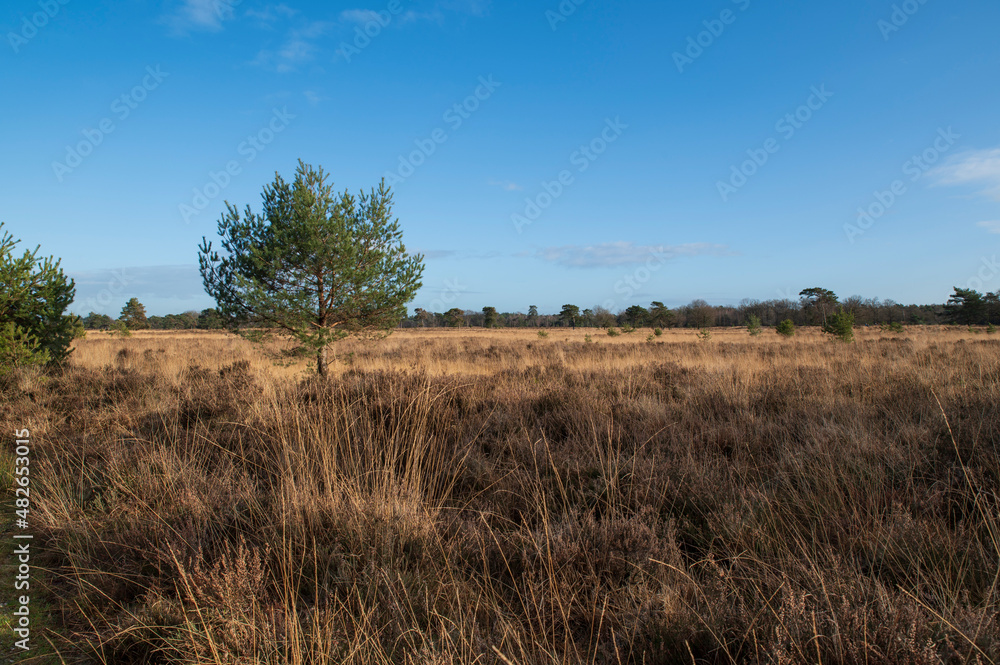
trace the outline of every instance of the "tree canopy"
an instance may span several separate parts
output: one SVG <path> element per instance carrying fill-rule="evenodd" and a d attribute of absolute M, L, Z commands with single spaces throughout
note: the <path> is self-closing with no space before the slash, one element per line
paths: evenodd
<path fill-rule="evenodd" d="M 496 308 L 491 306 L 487 306 L 482 309 L 482 311 L 484 318 L 484 327 L 489 328 L 493 328 L 497 326 L 498 318 L 498 313 Z"/>
<path fill-rule="evenodd" d="M 981 293 L 972 289 L 963 289 L 956 286 L 952 295 L 945 306 L 946 314 L 951 322 L 967 325 L 975 325 L 986 319 L 987 309 L 987 302 Z"/>
<path fill-rule="evenodd" d="M 648 312 L 648 321 L 651 326 L 658 328 L 666 328 L 674 325 L 675 319 L 675 315 L 663 302 L 657 301 L 653 301 Z"/>
<path fill-rule="evenodd" d="M 150 327 L 147 319 L 145 307 L 138 299 L 133 297 L 124 306 L 118 319 L 124 326 L 130 330 L 143 330 Z"/>
<path fill-rule="evenodd" d="M 638 305 L 633 305 L 626 309 L 622 317 L 627 325 L 634 327 L 640 327 L 646 325 L 649 317 L 649 313 L 647 309 Z"/>
<path fill-rule="evenodd" d="M 406 307 L 422 284 L 423 256 L 407 254 L 398 220 L 392 218 L 392 195 L 384 180 L 369 192 L 353 196 L 346 191 L 336 195 L 322 168 L 316 169 L 300 161 L 291 184 L 277 174 L 273 183 L 264 187 L 262 213 L 254 213 L 248 205 L 242 214 L 231 204 L 217 226 L 222 253 L 213 250 L 212 243 L 202 239 L 199 262 L 205 289 L 216 301 L 219 313 L 233 327 L 250 323 L 297 340 L 301 346 L 316 353 L 318 373 L 326 374 L 328 345 L 351 334 L 378 334 L 391 330 L 406 314 Z"/>
<path fill-rule="evenodd" d="M 803 308 L 807 310 L 811 310 L 819 313 L 823 326 L 827 326 L 827 318 L 828 314 L 839 302 L 837 295 L 831 290 L 818 287 L 813 287 L 802 290 L 799 294 L 802 300 Z"/>
<path fill-rule="evenodd" d="M 581 317 L 579 307 L 572 304 L 564 304 L 559 316 L 560 320 L 564 326 L 575 328 Z"/>

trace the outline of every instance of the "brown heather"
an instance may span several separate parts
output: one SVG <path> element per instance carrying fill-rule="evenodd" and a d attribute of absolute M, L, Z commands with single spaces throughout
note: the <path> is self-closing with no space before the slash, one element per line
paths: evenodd
<path fill-rule="evenodd" d="M 66 663 L 353 664 L 728 663 L 982 664 L 1000 662 L 1000 500 L 1000 340 L 962 330 L 914 329 L 896 337 L 861 330 L 854 345 L 837 344 L 810 330 L 790 340 L 717 329 L 707 342 L 686 331 L 670 331 L 648 344 L 644 332 L 611 338 L 596 331 L 553 331 L 543 340 L 533 331 L 407 331 L 377 343 L 343 342 L 332 377 L 322 380 L 293 365 L 277 366 L 256 347 L 222 334 L 148 332 L 123 341 L 92 333 L 78 344 L 71 366 L 60 376 L 18 375 L 4 383 L 3 420 L 33 431 L 32 497 L 37 569 L 45 582 L 50 638 Z"/>

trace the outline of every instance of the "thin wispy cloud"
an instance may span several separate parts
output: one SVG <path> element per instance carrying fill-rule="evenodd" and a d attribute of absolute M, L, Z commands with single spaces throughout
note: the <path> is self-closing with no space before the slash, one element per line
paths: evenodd
<path fill-rule="evenodd" d="M 986 150 L 968 151 L 955 156 L 944 165 L 934 170 L 933 174 L 938 184 L 954 186 L 975 186 L 984 187 L 979 194 L 1000 200 L 1000 148 Z"/>
<path fill-rule="evenodd" d="M 430 249 L 428 250 L 417 250 L 417 253 L 422 254 L 426 260 L 443 260 L 447 259 L 458 260 L 480 260 L 497 258 L 503 255 L 497 251 L 462 251 L 456 250 Z"/>
<path fill-rule="evenodd" d="M 364 28 L 373 22 L 383 28 L 396 27 L 423 20 L 428 21 L 440 22 L 444 17 L 437 9 L 427 13 L 422 13 L 410 10 L 397 14 L 387 14 L 385 10 L 359 9 L 351 9 L 340 12 L 339 19 L 344 27 L 355 28 Z"/>
<path fill-rule="evenodd" d="M 479 17 L 484 16 L 489 12 L 492 4 L 492 0 L 442 0 L 437 4 L 440 9 L 448 11 L 454 11 Z"/>
<path fill-rule="evenodd" d="M 273 28 L 275 23 L 285 19 L 291 18 L 298 14 L 298 10 L 292 8 L 284 4 L 270 5 L 261 10 L 249 9 L 245 12 L 247 17 L 256 20 L 261 27 L 269 28 Z"/>
<path fill-rule="evenodd" d="M 978 226 L 985 229 L 992 234 L 1000 234 L 1000 220 L 993 221 L 983 221 L 978 223 Z"/>
<path fill-rule="evenodd" d="M 198 266 L 191 265 L 175 265 L 128 267 L 117 269 L 105 269 L 85 271 L 68 271 L 67 275 L 74 280 L 76 288 L 73 311 L 84 314 L 90 311 L 116 315 L 128 299 L 135 297 L 143 301 L 151 300 L 177 299 L 185 301 L 195 301 L 206 297 Z"/>
<path fill-rule="evenodd" d="M 124 282 L 124 291 L 135 297 L 151 296 L 155 297 L 190 296 L 203 294 L 204 290 L 198 266 L 190 263 L 190 265 L 149 266 L 87 271 L 72 271 L 67 274 L 76 282 L 78 299 L 94 289 L 102 289 L 116 282 Z"/>
<path fill-rule="evenodd" d="M 205 31 L 216 32 L 222 30 L 225 22 L 235 17 L 235 7 L 239 0 L 185 0 L 171 13 L 163 17 L 163 22 L 170 27 L 171 31 L 177 35 L 185 35 L 193 31 Z"/>
<path fill-rule="evenodd" d="M 521 191 L 523 187 L 511 181 L 497 180 L 491 180 L 487 183 L 493 187 L 498 187 L 506 191 Z"/>
<path fill-rule="evenodd" d="M 481 17 L 487 15 L 491 7 L 492 0 L 440 0 L 424 13 L 409 10 L 393 17 L 393 21 L 406 22 L 421 19 L 436 21 L 441 21 L 447 13 Z M 340 19 L 346 22 L 364 25 L 372 21 L 384 21 L 384 9 L 355 8 L 345 10 L 340 13 Z"/>
<path fill-rule="evenodd" d="M 401 26 L 419 21 L 442 22 L 445 12 L 476 16 L 482 16 L 488 11 L 489 2 L 485 0 L 453 0 L 439 3 L 429 12 L 423 14 L 410 9 L 397 14 L 390 14 L 387 9 L 357 8 L 345 9 L 334 15 L 331 20 L 306 20 L 300 11 L 283 4 L 269 5 L 259 10 L 246 10 L 245 15 L 257 22 L 258 26 L 268 30 L 281 30 L 283 25 L 287 35 L 280 46 L 261 49 L 249 64 L 279 73 L 291 73 L 314 61 L 320 60 L 328 50 L 330 34 L 340 31 L 344 39 L 374 23 L 384 29 Z M 216 3 L 236 3 L 240 0 L 184 0 L 188 2 L 209 5 Z"/>
<path fill-rule="evenodd" d="M 650 261 L 664 261 L 678 258 L 709 255 L 716 256 L 731 255 L 732 253 L 727 246 L 718 244 L 696 243 L 677 245 L 638 245 L 631 242 L 614 242 L 587 246 L 571 245 L 543 248 L 524 255 L 567 267 L 580 268 L 608 268 L 644 264 Z"/>
<path fill-rule="evenodd" d="M 351 23 L 355 23 L 363 25 L 373 21 L 379 22 L 381 18 L 378 11 L 369 9 L 349 9 L 341 12 L 340 16 L 341 20 Z"/>
<path fill-rule="evenodd" d="M 417 252 L 423 255 L 426 260 L 440 260 L 453 258 L 457 256 L 457 251 L 453 250 L 421 250 Z"/>
<path fill-rule="evenodd" d="M 333 23 L 322 21 L 311 21 L 290 29 L 284 42 L 280 47 L 273 49 L 261 49 L 251 64 L 280 73 L 286 73 L 295 71 L 300 67 L 316 59 L 321 49 L 315 41 L 333 28 Z"/>

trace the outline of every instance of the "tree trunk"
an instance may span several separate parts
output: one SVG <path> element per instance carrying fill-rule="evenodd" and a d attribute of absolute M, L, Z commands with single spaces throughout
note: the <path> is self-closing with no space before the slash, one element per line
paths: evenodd
<path fill-rule="evenodd" d="M 327 372 L 327 348 L 324 346 L 318 351 L 317 356 L 317 371 L 320 376 L 326 376 Z"/>

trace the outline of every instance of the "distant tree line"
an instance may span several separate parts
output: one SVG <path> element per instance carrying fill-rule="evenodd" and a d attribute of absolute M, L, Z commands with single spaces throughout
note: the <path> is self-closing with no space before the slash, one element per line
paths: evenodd
<path fill-rule="evenodd" d="M 527 312 L 500 312 L 490 305 L 479 311 L 453 308 L 445 312 L 431 312 L 417 307 L 400 325 L 405 328 L 481 327 L 485 328 L 556 327 L 608 328 L 613 327 L 683 328 L 744 327 L 756 320 L 761 326 L 774 327 L 784 321 L 792 321 L 795 326 L 825 326 L 833 313 L 843 311 L 852 315 L 857 326 L 906 325 L 942 325 L 946 324 L 979 325 L 1000 324 L 1000 292 L 983 294 L 973 290 L 957 288 L 948 303 L 933 305 L 904 305 L 891 300 L 853 296 L 841 300 L 833 291 L 817 287 L 803 290 L 798 300 L 787 299 L 761 300 L 744 299 L 737 306 L 725 305 L 714 306 L 703 300 L 695 300 L 686 305 L 672 309 L 657 300 L 646 306 L 632 305 L 616 313 L 598 306 L 584 309 L 574 304 L 565 304 L 558 314 L 540 314 L 536 305 L 529 306 Z"/>
<path fill-rule="evenodd" d="M 602 328 L 621 327 L 644 328 L 678 328 L 745 327 L 756 322 L 765 327 L 776 327 L 784 321 L 790 321 L 796 326 L 825 326 L 832 314 L 842 311 L 852 315 L 856 326 L 911 325 L 1000 325 L 1000 292 L 983 294 L 973 290 L 957 288 L 947 303 L 939 305 L 904 305 L 891 300 L 867 299 L 855 295 L 841 300 L 830 289 L 810 288 L 802 291 L 798 300 L 778 299 L 765 301 L 745 299 L 736 306 L 713 306 L 703 300 L 695 300 L 686 305 L 672 309 L 656 300 L 647 306 L 633 305 L 615 313 L 598 306 L 584 309 L 572 304 L 564 305 L 558 314 L 540 314 L 536 305 L 529 306 L 526 312 L 501 312 L 489 305 L 478 311 L 453 308 L 445 312 L 431 312 L 418 307 L 399 324 L 403 328 L 437 328 L 460 327 L 495 328 Z M 144 306 L 135 297 L 125 305 L 118 319 L 92 312 L 82 319 L 84 327 L 91 330 L 108 330 L 123 325 L 131 330 L 175 330 L 194 329 L 211 330 L 231 328 L 224 317 L 214 308 L 160 316 L 146 316 Z M 253 326 L 253 322 L 243 321 L 240 327 Z"/>
<path fill-rule="evenodd" d="M 212 308 L 196 311 L 189 311 L 179 314 L 170 314 L 163 316 L 147 316 L 144 307 L 135 297 L 126 302 L 117 320 L 108 315 L 91 312 L 81 320 L 86 330 L 113 330 L 125 328 L 131 331 L 146 330 L 176 330 L 193 329 L 214 330 L 226 328 L 226 322 L 216 309 Z"/>

